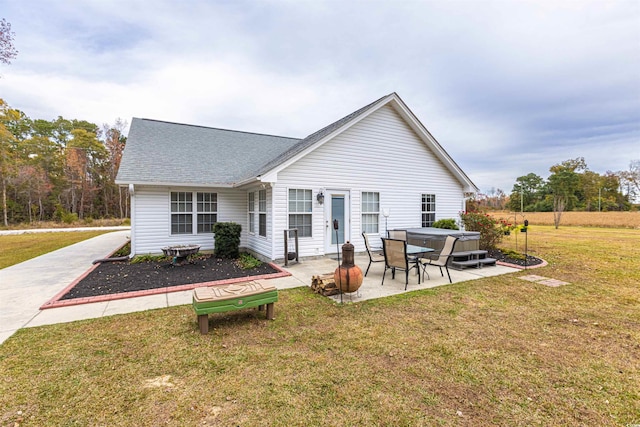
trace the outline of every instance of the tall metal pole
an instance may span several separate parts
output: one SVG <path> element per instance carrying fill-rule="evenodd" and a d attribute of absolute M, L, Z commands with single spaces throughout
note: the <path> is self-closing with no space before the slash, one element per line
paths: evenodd
<path fill-rule="evenodd" d="M 335 231 L 336 239 L 336 243 L 338 258 L 338 275 L 340 279 L 340 299 L 341 305 L 343 302 L 342 282 L 341 271 L 341 266 L 340 257 L 339 244 L 338 233 L 339 223 L 337 219 L 334 219 L 333 223 L 333 227 Z"/>

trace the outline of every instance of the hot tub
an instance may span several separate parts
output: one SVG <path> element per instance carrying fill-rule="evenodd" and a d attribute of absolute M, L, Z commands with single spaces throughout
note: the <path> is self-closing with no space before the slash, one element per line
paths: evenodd
<path fill-rule="evenodd" d="M 414 228 L 406 229 L 407 233 L 407 243 L 432 248 L 439 252 L 444 245 L 444 242 L 447 236 L 450 235 L 458 238 L 454 249 L 456 252 L 463 251 L 479 250 L 480 232 L 453 230 L 430 227 L 425 227 L 421 228 Z"/>

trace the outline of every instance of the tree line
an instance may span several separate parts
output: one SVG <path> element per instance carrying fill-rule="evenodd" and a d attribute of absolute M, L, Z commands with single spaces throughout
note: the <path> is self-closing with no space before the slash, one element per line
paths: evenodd
<path fill-rule="evenodd" d="M 127 189 L 115 185 L 115 178 L 126 141 L 124 133 L 128 123 L 118 118 L 113 124 L 98 125 L 83 120 L 67 119 L 60 117 L 54 120 L 31 119 L 21 111 L 11 108 L 0 98 L 0 182 L 2 219 L 4 226 L 17 223 L 52 220 L 57 221 L 87 220 L 95 218 L 125 218 L 129 216 L 129 197 Z"/>
<path fill-rule="evenodd" d="M 478 206 L 521 212 L 561 212 L 569 210 L 586 211 L 627 211 L 633 209 L 633 204 L 640 196 L 640 160 L 631 160 L 628 170 L 601 174 L 589 170 L 583 156 L 561 162 L 550 167 L 550 175 L 545 179 L 535 173 L 531 173 L 518 177 L 509 195 L 500 189 L 492 190 L 487 194 L 480 194 L 474 201 Z"/>

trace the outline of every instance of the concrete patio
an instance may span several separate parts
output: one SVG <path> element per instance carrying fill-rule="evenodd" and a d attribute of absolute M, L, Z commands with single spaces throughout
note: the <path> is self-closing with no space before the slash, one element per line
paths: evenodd
<path fill-rule="evenodd" d="M 422 289 L 427 289 L 450 284 L 445 271 L 442 278 L 439 268 L 435 266 L 428 266 L 427 269 L 430 279 L 425 276 L 425 280 L 418 284 L 418 278 L 413 269 L 410 273 L 408 286 L 405 292 L 405 273 L 401 271 L 397 272 L 395 279 L 392 279 L 390 271 L 386 273 L 384 285 L 382 285 L 382 277 L 384 270 L 384 262 L 373 263 L 359 290 L 355 293 L 343 294 L 342 302 L 358 302 L 371 299 L 381 298 Z M 338 267 L 338 261 L 329 257 L 316 260 L 306 261 L 291 266 L 285 269 L 292 273 L 293 277 L 284 279 L 295 280 L 302 286 L 310 286 L 312 276 L 332 272 Z M 498 265 L 494 267 L 474 268 L 462 270 L 449 269 L 453 283 L 472 280 L 516 272 L 521 269 Z M 367 254 L 360 254 L 355 257 L 356 264 L 365 272 L 369 262 Z M 338 302 L 342 299 L 339 294 L 329 297 Z"/>
<path fill-rule="evenodd" d="M 92 261 L 106 256 L 125 243 L 128 237 L 128 231 L 118 231 L 102 235 L 13 266 L 0 270 L 0 344 L 21 328 L 39 326 L 167 307 L 192 303 L 192 291 L 170 292 L 154 295 L 40 310 L 39 307 L 71 283 L 91 266 Z M 374 263 L 358 292 L 343 295 L 343 302 L 356 302 L 449 284 L 447 277 L 441 277 L 438 267 L 428 267 L 430 278 L 419 285 L 415 273 L 410 274 L 408 289 L 404 291 L 404 272 L 399 272 L 393 280 L 388 272 L 384 286 L 381 286 L 384 263 Z M 284 268 L 293 275 L 283 278 L 269 279 L 279 290 L 311 285 L 311 276 L 333 272 L 338 267 L 338 261 L 329 257 L 305 261 Z M 463 270 L 450 270 L 453 283 L 516 272 L 520 270 L 503 266 Z M 365 272 L 368 262 L 367 255 L 356 255 L 355 262 Z M 329 297 L 340 303 L 340 295 Z"/>

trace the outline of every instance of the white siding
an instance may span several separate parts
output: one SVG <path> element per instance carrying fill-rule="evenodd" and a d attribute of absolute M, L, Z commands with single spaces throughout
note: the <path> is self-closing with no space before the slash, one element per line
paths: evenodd
<path fill-rule="evenodd" d="M 288 228 L 288 192 L 290 188 L 311 189 L 313 194 L 312 237 L 299 239 L 301 256 L 325 255 L 325 208 L 315 200 L 320 189 L 348 190 L 350 194 L 350 234 L 357 251 L 364 251 L 364 244 L 361 237 L 361 191 L 378 192 L 380 196 L 380 209 L 389 208 L 391 213 L 388 219 L 388 229 L 421 227 L 421 194 L 436 194 L 436 219 L 456 218 L 464 205 L 463 186 L 438 159 L 392 107 L 387 104 L 344 132 L 278 173 L 276 183 L 267 186 L 267 237 L 258 236 L 258 195 L 261 185 L 242 189 L 197 188 L 146 186 L 136 187 L 132 202 L 132 252 L 136 254 L 160 253 L 162 247 L 172 244 L 200 244 L 204 250 L 213 249 L 214 242 L 212 235 L 170 235 L 170 191 L 208 191 L 218 193 L 218 221 L 233 221 L 242 225 L 241 245 L 269 259 L 282 259 L 285 253 L 283 231 Z M 256 191 L 256 233 L 249 235 L 247 204 L 247 193 Z M 380 237 L 385 234 L 385 219 L 380 213 L 379 220 Z"/>
<path fill-rule="evenodd" d="M 162 253 L 161 248 L 168 245 L 189 244 L 200 244 L 202 250 L 212 250 L 214 246 L 213 234 L 170 235 L 170 192 L 175 191 L 188 191 L 211 192 L 217 193 L 217 222 L 236 222 L 242 225 L 241 246 L 246 246 L 248 230 L 246 223 L 246 191 L 242 190 L 211 188 L 159 187 L 143 186 L 145 187 L 136 187 L 134 195 L 135 205 L 132 221 L 135 226 L 132 230 L 132 254 Z"/>
<path fill-rule="evenodd" d="M 262 188 L 261 186 L 257 186 L 244 191 L 245 223 L 248 223 L 248 210 L 246 208 L 248 201 L 248 192 L 255 192 L 255 233 L 249 233 L 249 229 L 248 224 L 243 229 L 243 235 L 246 239 L 246 243 L 245 247 L 254 251 L 255 252 L 264 256 L 269 260 L 273 259 L 272 254 L 272 212 L 271 208 L 272 204 L 272 191 L 270 186 L 266 186 L 267 206 L 267 237 L 261 236 L 259 234 L 258 220 L 259 218 L 258 202 L 259 198 L 258 193 Z"/>
<path fill-rule="evenodd" d="M 416 134 L 390 106 L 385 106 L 317 149 L 278 173 L 278 181 L 274 188 L 274 219 L 275 233 L 274 238 L 275 258 L 282 258 L 284 254 L 282 230 L 288 227 L 287 204 L 287 188 L 312 188 L 314 197 L 312 238 L 300 238 L 301 256 L 311 256 L 324 254 L 324 241 L 325 227 L 324 208 L 314 199 L 319 189 L 348 189 L 351 193 L 351 240 L 357 251 L 365 250 L 361 235 L 361 191 L 380 192 L 380 209 L 389 208 L 388 229 L 421 227 L 421 194 L 436 194 L 436 219 L 457 218 L 463 204 L 464 197 L 462 185 L 434 155 Z M 384 217 L 380 215 L 379 229 L 381 237 L 385 231 Z"/>

